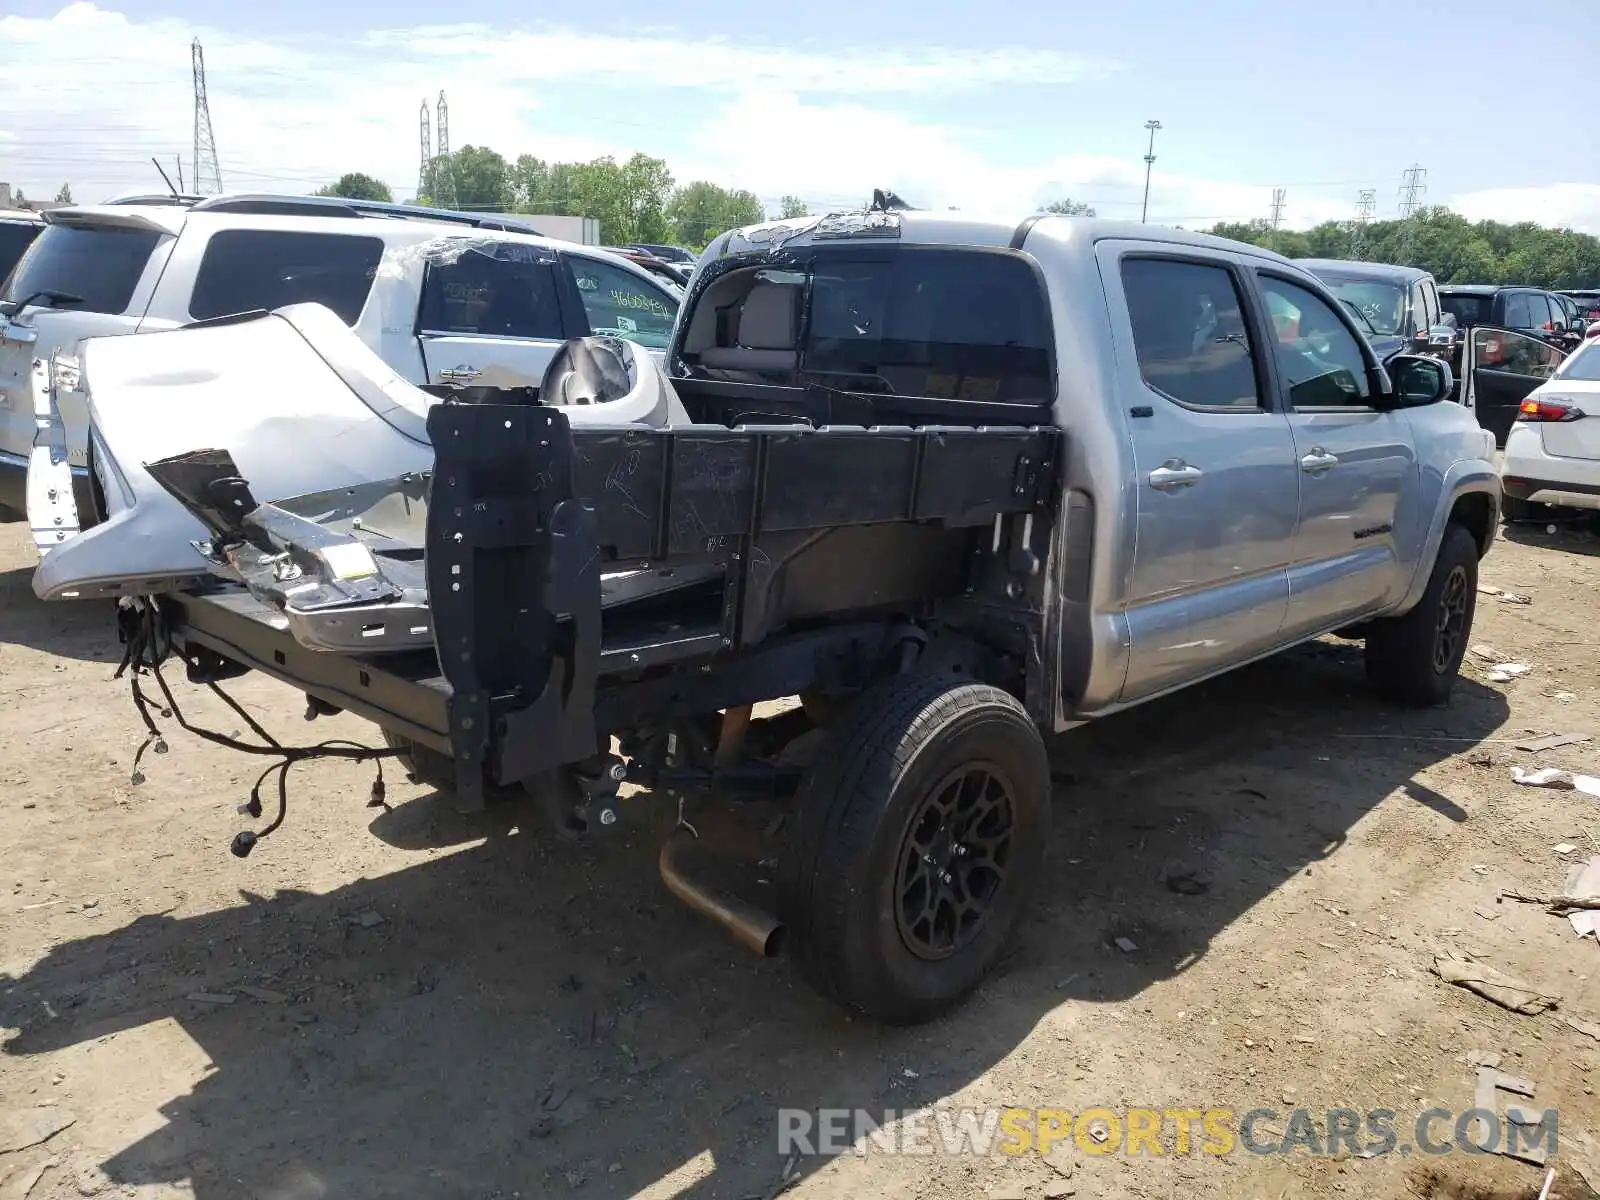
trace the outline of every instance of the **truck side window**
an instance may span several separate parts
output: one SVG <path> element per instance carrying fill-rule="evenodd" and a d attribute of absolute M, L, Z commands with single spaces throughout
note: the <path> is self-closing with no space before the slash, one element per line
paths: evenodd
<path fill-rule="evenodd" d="M 1323 300 L 1303 287 L 1280 278 L 1262 275 L 1259 280 L 1274 329 L 1276 359 L 1287 391 L 1289 404 L 1294 408 L 1366 405 L 1370 395 L 1366 361 L 1356 336 Z"/>
<path fill-rule="evenodd" d="M 1530 329 L 1534 327 L 1533 316 L 1528 293 L 1513 293 L 1505 300 L 1505 326 L 1513 329 Z"/>
<path fill-rule="evenodd" d="M 199 265 L 189 306 L 190 317 L 201 320 L 261 309 L 270 311 L 293 303 L 317 302 L 331 309 L 348 325 L 355 325 L 366 303 L 384 247 L 381 238 L 337 234 L 244 229 L 222 230 L 210 237 Z"/>
<path fill-rule="evenodd" d="M 1231 273 L 1224 267 L 1150 258 L 1130 258 L 1123 261 L 1122 277 L 1141 375 L 1146 385 L 1187 406 L 1249 412 L 1260 409 L 1254 351 L 1242 314 L 1239 294 Z"/>
<path fill-rule="evenodd" d="M 423 289 L 419 324 L 422 332 L 486 335 L 551 340 L 564 339 L 554 262 L 501 251 L 491 254 L 475 248 L 430 262 Z"/>

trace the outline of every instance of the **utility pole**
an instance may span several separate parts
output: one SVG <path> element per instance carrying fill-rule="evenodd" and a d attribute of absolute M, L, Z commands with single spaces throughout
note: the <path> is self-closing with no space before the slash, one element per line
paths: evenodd
<path fill-rule="evenodd" d="M 1360 189 L 1358 193 L 1356 212 L 1351 231 L 1351 255 L 1360 261 L 1366 250 L 1366 227 L 1375 212 L 1375 189 Z"/>
<path fill-rule="evenodd" d="M 222 191 L 219 162 L 207 97 L 204 58 L 200 41 L 197 37 L 192 43 L 193 100 L 194 104 L 193 145 L 193 179 L 196 192 L 202 194 L 216 194 Z"/>
<path fill-rule="evenodd" d="M 1271 208 L 1271 227 L 1275 232 L 1280 228 L 1286 201 L 1286 189 L 1280 187 L 1273 190 Z"/>
<path fill-rule="evenodd" d="M 1148 205 L 1152 171 L 1156 157 L 1154 153 L 1154 140 L 1156 132 L 1162 128 L 1161 121 L 1151 119 L 1146 121 L 1144 126 L 1149 133 L 1149 140 L 1147 154 L 1143 157 L 1146 165 L 1146 176 L 1141 217 L 1141 223 L 1147 222 L 1148 216 Z"/>
<path fill-rule="evenodd" d="M 420 153 L 418 181 L 416 191 L 416 198 L 419 203 L 428 195 L 428 176 L 432 158 L 431 127 L 429 106 L 425 96 L 420 103 Z"/>

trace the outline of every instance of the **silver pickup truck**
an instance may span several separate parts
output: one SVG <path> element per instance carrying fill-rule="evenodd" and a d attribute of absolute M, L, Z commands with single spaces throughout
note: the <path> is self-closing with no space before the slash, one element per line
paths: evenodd
<path fill-rule="evenodd" d="M 1052 804 L 1044 737 L 1329 633 L 1365 639 L 1370 680 L 1390 700 L 1424 706 L 1447 701 L 1473 622 L 1478 564 L 1493 540 L 1501 499 L 1489 437 L 1450 396 L 1450 367 L 1430 357 L 1377 359 L 1342 304 L 1295 263 L 1251 247 L 1151 226 L 1052 216 L 1007 223 L 880 207 L 737 230 L 713 241 L 697 268 L 663 369 L 624 342 L 579 338 L 552 363 L 535 404 L 435 403 L 390 377 L 375 384 L 336 323 L 288 314 L 86 345 L 67 373 L 89 398 L 98 512 L 46 556 L 34 584 L 42 596 L 116 595 L 135 681 L 181 660 L 191 680 L 212 684 L 253 668 L 306 692 L 309 716 L 345 709 L 373 720 L 409 771 L 469 807 L 524 795 L 563 837 L 601 836 L 667 802 L 660 871 L 669 889 L 762 954 L 787 943 L 805 977 L 840 1001 L 891 1022 L 922 1021 L 960 1000 L 994 963 L 1040 876 Z M 784 816 L 737 840 L 746 858 L 776 863 L 777 902 L 762 907 L 691 866 L 752 797 Z M 364 474 L 307 493 L 291 422 L 338 408 L 319 425 L 364 447 Z M 228 398 L 283 407 L 264 442 Z M 399 429 L 414 449 L 392 482 L 371 478 Z M 261 747 L 291 760 L 354 749 Z M 186 391 L 160 399 L 145 384 L 184 377 Z M 264 358 L 295 388 L 261 387 Z M 126 369 L 129 342 L 160 371 Z"/>

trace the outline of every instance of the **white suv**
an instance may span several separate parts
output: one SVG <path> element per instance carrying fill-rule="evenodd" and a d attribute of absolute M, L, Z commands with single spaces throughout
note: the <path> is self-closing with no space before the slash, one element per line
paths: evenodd
<path fill-rule="evenodd" d="M 37 429 L 32 394 L 32 364 L 87 337 L 147 332 L 316 301 L 333 311 L 408 382 L 435 390 L 469 388 L 537 388 L 556 350 L 566 339 L 598 333 L 621 336 L 659 353 L 669 340 L 681 296 L 632 263 L 601 250 L 545 239 L 516 218 L 334 199 L 234 194 L 210 198 L 141 196 L 45 213 L 46 226 L 0 288 L 0 511 L 0 519 L 20 520 L 26 509 L 26 472 Z M 86 414 L 81 396 L 57 391 L 76 486 L 87 488 Z"/>

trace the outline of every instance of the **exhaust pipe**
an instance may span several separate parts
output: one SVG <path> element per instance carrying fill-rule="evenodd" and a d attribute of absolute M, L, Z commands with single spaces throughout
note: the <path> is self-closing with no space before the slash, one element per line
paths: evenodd
<path fill-rule="evenodd" d="M 696 840 L 686 829 L 678 829 L 668 836 L 661 848 L 658 865 L 661 878 L 669 890 L 688 907 L 720 924 L 740 943 L 761 957 L 774 957 L 781 951 L 786 929 L 777 918 L 760 907 L 708 885 L 697 882 L 686 874 L 679 861 L 680 854 Z"/>

